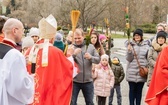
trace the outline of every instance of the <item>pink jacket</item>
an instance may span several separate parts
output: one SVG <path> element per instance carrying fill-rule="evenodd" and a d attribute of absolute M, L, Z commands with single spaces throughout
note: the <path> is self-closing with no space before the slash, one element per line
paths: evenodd
<path fill-rule="evenodd" d="M 92 73 L 92 77 L 95 79 L 94 84 L 94 91 L 95 95 L 100 96 L 106 97 L 110 96 L 110 91 L 111 89 L 114 85 L 114 75 L 111 69 L 109 70 L 103 70 L 101 67 L 100 69 L 96 68 L 95 67 L 95 71 Z"/>

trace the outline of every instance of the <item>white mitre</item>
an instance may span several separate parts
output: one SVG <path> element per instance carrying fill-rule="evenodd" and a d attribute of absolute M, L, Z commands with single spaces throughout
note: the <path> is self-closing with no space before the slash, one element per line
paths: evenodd
<path fill-rule="evenodd" d="M 48 66 L 48 52 L 49 46 L 53 46 L 51 45 L 53 44 L 49 43 L 49 40 L 55 37 L 57 27 L 57 23 L 56 20 L 53 15 L 49 15 L 46 19 L 44 18 L 41 19 L 38 24 L 39 26 L 40 34 L 40 38 L 44 39 L 44 43 L 42 43 L 38 44 L 38 43 L 33 46 L 30 52 L 29 57 L 29 62 L 36 63 L 37 54 L 39 50 L 39 49 L 43 48 L 42 53 L 42 67 L 44 67 Z"/>
<path fill-rule="evenodd" d="M 46 19 L 44 18 L 41 19 L 38 24 L 39 26 L 40 34 L 40 38 L 46 39 L 50 39 L 55 37 L 57 26 L 57 22 L 53 15 L 49 15 Z"/>

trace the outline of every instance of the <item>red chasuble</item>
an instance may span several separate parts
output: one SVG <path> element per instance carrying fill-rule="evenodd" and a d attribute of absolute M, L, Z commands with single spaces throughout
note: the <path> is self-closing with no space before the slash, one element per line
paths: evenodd
<path fill-rule="evenodd" d="M 152 76 L 151 82 L 149 88 L 145 101 L 148 105 L 168 105 L 168 90 L 167 92 L 168 84 L 168 47 L 165 47 L 160 54 L 156 62 L 155 69 L 154 67 L 154 72 Z"/>
<path fill-rule="evenodd" d="M 39 50 L 37 56 L 36 60 L 35 83 L 35 90 L 34 101 L 32 105 L 70 105 L 71 98 L 72 92 L 72 82 L 73 78 L 72 73 L 73 75 L 73 69 L 72 64 L 64 55 L 62 51 L 57 48 L 53 46 L 49 46 L 48 61 L 48 66 L 46 67 L 42 67 L 42 49 Z M 27 67 L 29 72 L 31 72 L 31 64 L 27 64 L 29 65 Z M 28 54 L 31 52 L 29 51 L 26 53 Z"/>

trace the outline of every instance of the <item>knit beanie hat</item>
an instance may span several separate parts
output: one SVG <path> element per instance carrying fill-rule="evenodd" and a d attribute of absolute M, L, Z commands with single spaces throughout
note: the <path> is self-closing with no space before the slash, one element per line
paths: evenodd
<path fill-rule="evenodd" d="M 101 57 L 101 62 L 103 59 L 107 59 L 108 62 L 109 60 L 109 56 L 105 54 L 104 53 Z"/>
<path fill-rule="evenodd" d="M 99 37 L 100 42 L 101 40 L 106 39 L 106 36 L 104 34 L 100 34 Z"/>
<path fill-rule="evenodd" d="M 57 42 L 63 41 L 63 37 L 62 34 L 57 32 L 55 37 L 55 41 L 59 41 Z"/>
<path fill-rule="evenodd" d="M 164 31 L 159 31 L 157 34 L 156 39 L 159 39 L 157 38 L 162 37 L 166 40 L 167 33 Z"/>
<path fill-rule="evenodd" d="M 29 36 L 38 36 L 38 38 L 40 33 L 38 28 L 34 27 L 32 27 L 29 32 L 28 35 Z"/>
<path fill-rule="evenodd" d="M 33 39 L 29 36 L 25 37 L 22 41 L 22 49 L 24 49 L 26 47 L 31 47 L 35 44 L 34 43 Z"/>
<path fill-rule="evenodd" d="M 140 29 L 136 29 L 133 34 L 134 37 L 136 33 L 137 34 L 141 36 L 143 36 L 143 31 Z"/>

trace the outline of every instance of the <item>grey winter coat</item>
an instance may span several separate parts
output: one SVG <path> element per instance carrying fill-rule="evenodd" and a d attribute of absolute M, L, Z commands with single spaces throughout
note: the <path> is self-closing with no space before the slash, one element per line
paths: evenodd
<path fill-rule="evenodd" d="M 74 59 L 74 60 L 77 64 L 79 69 L 79 73 L 78 74 L 73 80 L 74 82 L 81 83 L 85 83 L 93 81 L 92 76 L 91 69 L 92 71 L 92 63 L 97 64 L 100 62 L 100 57 L 94 46 L 91 44 L 90 43 L 86 52 L 86 45 L 81 46 L 82 51 L 80 51 L 82 52 L 76 55 L 77 56 L 73 55 Z M 92 57 L 91 58 L 90 60 L 84 58 L 84 54 L 87 52 L 90 53 Z M 79 47 L 75 46 L 75 49 Z"/>
<path fill-rule="evenodd" d="M 133 48 L 131 51 L 127 51 L 126 58 L 127 62 L 128 61 L 127 65 L 126 74 L 126 80 L 129 82 L 133 82 L 137 83 L 138 82 L 146 82 L 146 78 L 141 77 L 139 73 L 139 69 L 138 64 L 134 55 L 134 53 Z M 132 48 L 133 46 L 137 55 L 138 61 L 139 61 L 141 66 L 143 67 L 147 67 L 148 63 L 147 58 L 148 48 L 149 50 L 149 45 L 148 41 L 143 41 L 137 44 L 137 42 L 136 44 L 134 40 L 131 42 Z M 128 42 L 129 41 L 125 42 L 126 47 L 128 46 Z"/>

